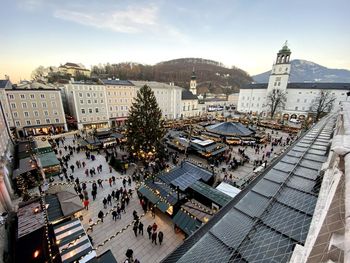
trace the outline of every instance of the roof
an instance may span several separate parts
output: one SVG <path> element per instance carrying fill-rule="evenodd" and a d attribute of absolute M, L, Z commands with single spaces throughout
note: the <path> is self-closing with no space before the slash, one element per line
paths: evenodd
<path fill-rule="evenodd" d="M 225 206 L 230 200 L 231 202 L 232 197 L 202 182 L 198 181 L 196 182 L 190 186 L 191 189 L 205 197 L 209 199 L 213 202 L 221 206 Z"/>
<path fill-rule="evenodd" d="M 305 82 L 300 83 L 288 83 L 287 85 L 287 89 L 316 89 L 335 90 L 346 90 L 346 91 L 350 90 L 350 83 L 335 83 L 315 82 Z M 249 83 L 251 84 L 244 85 L 241 89 L 267 89 L 268 83 Z"/>
<path fill-rule="evenodd" d="M 221 122 L 223 123 L 218 123 L 213 125 L 207 126 L 206 129 L 209 132 L 211 132 L 223 135 L 232 136 L 249 136 L 255 133 L 242 124 L 237 122 Z"/>
<path fill-rule="evenodd" d="M 188 235 L 190 235 L 202 225 L 203 224 L 199 221 L 193 216 L 192 216 L 184 211 L 185 210 L 180 209 L 174 217 L 172 221 L 176 225 L 181 229 Z"/>
<path fill-rule="evenodd" d="M 269 168 L 233 199 L 228 205 L 223 208 L 206 224 L 202 227 L 166 258 L 163 262 L 199 262 L 204 259 L 208 262 L 288 262 L 296 244 L 304 246 L 317 200 L 321 177 L 319 173 L 322 165 L 326 160 L 328 144 L 333 132 L 334 118 L 325 118 L 317 124 L 299 140 L 295 143 Z"/>
<path fill-rule="evenodd" d="M 194 183 L 199 180 L 201 179 L 206 182 L 210 180 L 213 176 L 213 173 L 205 169 L 186 161 L 181 163 L 181 164 L 170 171 L 159 176 L 157 177 L 166 183 L 171 184 L 175 186 L 179 186 L 180 190 L 184 191 Z"/>
<path fill-rule="evenodd" d="M 20 238 L 29 234 L 45 226 L 45 217 L 43 212 L 41 208 L 41 204 L 38 198 L 37 200 L 18 208 L 17 214 L 18 220 L 18 224 L 17 237 Z M 34 212 L 37 207 L 40 210 L 36 213 Z"/>
<path fill-rule="evenodd" d="M 61 259 L 63 263 L 68 263 L 77 261 L 78 259 L 82 259 L 78 262 L 87 262 L 92 259 L 96 257 L 96 252 L 94 251 L 89 239 L 79 219 L 68 221 L 58 225 L 54 226 L 54 232 L 56 237 L 56 241 L 58 245 Z M 79 235 L 83 236 L 76 242 L 63 252 L 62 253 L 62 249 L 66 248 L 68 243 L 73 242 Z"/>
<path fill-rule="evenodd" d="M 183 88 L 174 85 L 170 85 L 166 83 L 164 83 L 153 81 L 130 81 L 137 87 L 143 87 L 145 85 L 149 86 L 151 89 L 156 88 L 165 88 L 167 89 L 172 88 L 181 89 Z"/>
<path fill-rule="evenodd" d="M 181 99 L 184 100 L 196 100 L 198 99 L 196 95 L 195 95 L 190 91 L 186 89 L 183 89 L 182 91 L 182 95 Z"/>
<path fill-rule="evenodd" d="M 28 158 L 20 159 L 19 162 L 19 167 L 13 171 L 13 178 L 17 177 L 18 176 L 31 171 L 36 170 L 36 166 L 34 161 L 30 158 L 32 157 L 26 157 Z"/>
<path fill-rule="evenodd" d="M 48 214 L 48 218 L 50 222 L 55 221 L 63 217 L 63 215 L 59 200 L 57 196 L 55 195 L 46 195 L 45 198 L 45 203 L 48 204 L 47 213 Z"/>
<path fill-rule="evenodd" d="M 38 155 L 38 157 L 40 161 L 41 165 L 43 168 L 47 167 L 56 166 L 54 165 L 59 165 L 60 163 L 56 156 L 54 152 L 49 152 L 45 153 Z"/>
<path fill-rule="evenodd" d="M 222 182 L 215 188 L 218 190 L 232 197 L 232 198 L 236 196 L 241 190 L 240 189 L 233 186 L 227 183 L 223 182 Z"/>
<path fill-rule="evenodd" d="M 0 88 L 6 88 L 6 86 L 8 86 L 10 81 L 5 79 L 6 80 L 0 80 Z"/>
<path fill-rule="evenodd" d="M 112 80 L 108 79 L 102 79 L 104 80 L 100 80 L 104 83 L 102 84 L 109 85 L 113 85 L 130 86 L 134 86 L 134 84 L 128 80 L 110 79 Z"/>
<path fill-rule="evenodd" d="M 75 67 L 82 68 L 78 65 L 79 64 L 68 62 L 64 64 L 64 66 Z"/>
<path fill-rule="evenodd" d="M 207 212 L 212 210 L 208 207 L 199 202 L 194 199 L 191 199 L 193 200 L 187 202 L 181 206 L 184 209 L 194 216 L 200 221 L 204 223 L 206 223 L 212 216 L 212 214 L 210 214 Z"/>

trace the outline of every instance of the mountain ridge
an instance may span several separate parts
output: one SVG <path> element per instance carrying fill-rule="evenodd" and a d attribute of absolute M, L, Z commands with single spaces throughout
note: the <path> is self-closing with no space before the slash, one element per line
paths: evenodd
<path fill-rule="evenodd" d="M 319 64 L 306 60 L 299 59 L 291 60 L 291 72 L 289 80 L 291 82 L 331 82 L 350 83 L 350 70 L 342 69 L 338 69 L 328 68 Z M 254 82 L 261 83 L 267 83 L 271 72 L 271 70 L 253 76 Z"/>

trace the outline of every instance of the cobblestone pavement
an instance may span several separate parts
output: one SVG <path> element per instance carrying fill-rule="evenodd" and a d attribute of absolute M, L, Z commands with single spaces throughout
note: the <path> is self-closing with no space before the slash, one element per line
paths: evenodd
<path fill-rule="evenodd" d="M 163 214 L 158 210 L 154 219 L 149 212 L 140 220 L 144 225 L 144 235 L 135 236 L 131 226 L 123 232 L 117 235 L 114 239 L 110 240 L 102 247 L 97 250 L 98 256 L 110 248 L 118 262 L 124 262 L 126 250 L 130 248 L 134 251 L 134 258 L 139 259 L 141 263 L 153 262 L 159 262 L 179 245 L 183 242 L 184 235 L 180 233 L 175 234 L 173 224 L 168 216 Z M 116 222 L 112 220 L 112 215 L 110 214 L 104 218 L 104 222 L 100 223 L 93 227 L 93 231 L 87 233 L 92 237 L 95 247 L 111 236 L 117 233 L 124 227 L 132 222 L 133 218 L 132 214 L 135 209 L 140 216 L 143 212 L 137 194 L 133 191 L 133 197 L 126 209 L 126 213 L 121 216 Z M 74 164 L 78 160 L 85 161 L 87 165 L 83 168 L 75 169 L 73 174 L 75 178 L 78 177 L 81 181 L 103 179 L 107 179 L 112 176 L 121 177 L 120 173 L 114 171 L 110 173 L 108 164 L 106 163 L 104 155 L 96 155 L 96 161 L 87 160 L 85 156 L 85 151 L 78 154 L 75 152 L 68 165 Z M 86 230 L 89 226 L 89 221 L 91 218 L 93 222 L 97 222 L 97 213 L 101 210 L 105 213 L 111 209 L 117 202 L 112 200 L 112 206 L 108 205 L 106 209 L 103 208 L 102 200 L 114 190 L 122 186 L 122 180 L 118 179 L 115 184 L 110 187 L 107 181 L 103 182 L 103 188 L 98 188 L 97 198 L 92 202 L 91 190 L 92 184 L 87 184 L 87 188 L 90 200 L 89 211 L 83 210 L 82 214 L 83 218 L 82 222 Z M 162 245 L 156 245 L 151 243 L 146 230 L 148 225 L 152 225 L 155 221 L 158 226 L 157 232 L 162 231 L 164 234 L 164 239 Z M 86 177 L 84 173 L 85 168 L 97 167 L 100 163 L 103 166 L 101 174 L 97 174 L 93 177 Z M 73 145 L 72 141 L 73 137 L 66 137 L 65 145 Z M 135 184 L 133 181 L 130 187 L 127 184 L 127 189 L 135 189 Z M 125 176 L 127 178 L 132 172 L 134 168 L 130 168 Z M 64 150 L 62 145 L 60 144 L 63 154 L 68 154 Z M 57 176 L 55 182 L 59 181 Z M 74 186 L 64 186 L 68 188 Z"/>

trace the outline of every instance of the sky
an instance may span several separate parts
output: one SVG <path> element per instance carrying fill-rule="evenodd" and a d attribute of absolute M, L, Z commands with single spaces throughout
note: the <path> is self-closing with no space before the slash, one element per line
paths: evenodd
<path fill-rule="evenodd" d="M 0 20 L 0 80 L 7 74 L 14 83 L 22 79 L 29 79 L 32 71 L 39 66 L 58 66 L 67 62 L 82 63 L 87 68 L 100 63 L 138 62 L 151 65 L 162 61 L 187 57 L 198 57 L 222 62 L 227 67 L 236 66 L 253 75 L 269 70 L 277 53 L 287 39 L 292 53 L 292 59 L 305 59 L 332 68 L 350 69 L 350 31 L 348 15 L 350 1 L 346 0 L 217 0 L 146 0 L 142 1 L 114 0 L 0 0 L 2 12 Z"/>

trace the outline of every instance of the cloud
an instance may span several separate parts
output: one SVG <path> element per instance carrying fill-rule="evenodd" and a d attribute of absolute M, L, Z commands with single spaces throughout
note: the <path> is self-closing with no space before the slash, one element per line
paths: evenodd
<path fill-rule="evenodd" d="M 107 12 L 75 11 L 71 10 L 61 9 L 54 11 L 54 16 L 57 18 L 96 28 L 103 29 L 111 30 L 115 32 L 130 33 L 136 33 L 144 31 L 148 28 L 155 26 L 157 26 L 158 12 L 158 8 L 152 5 L 145 7 L 133 7 L 129 6 L 126 10 L 120 10 Z"/>

